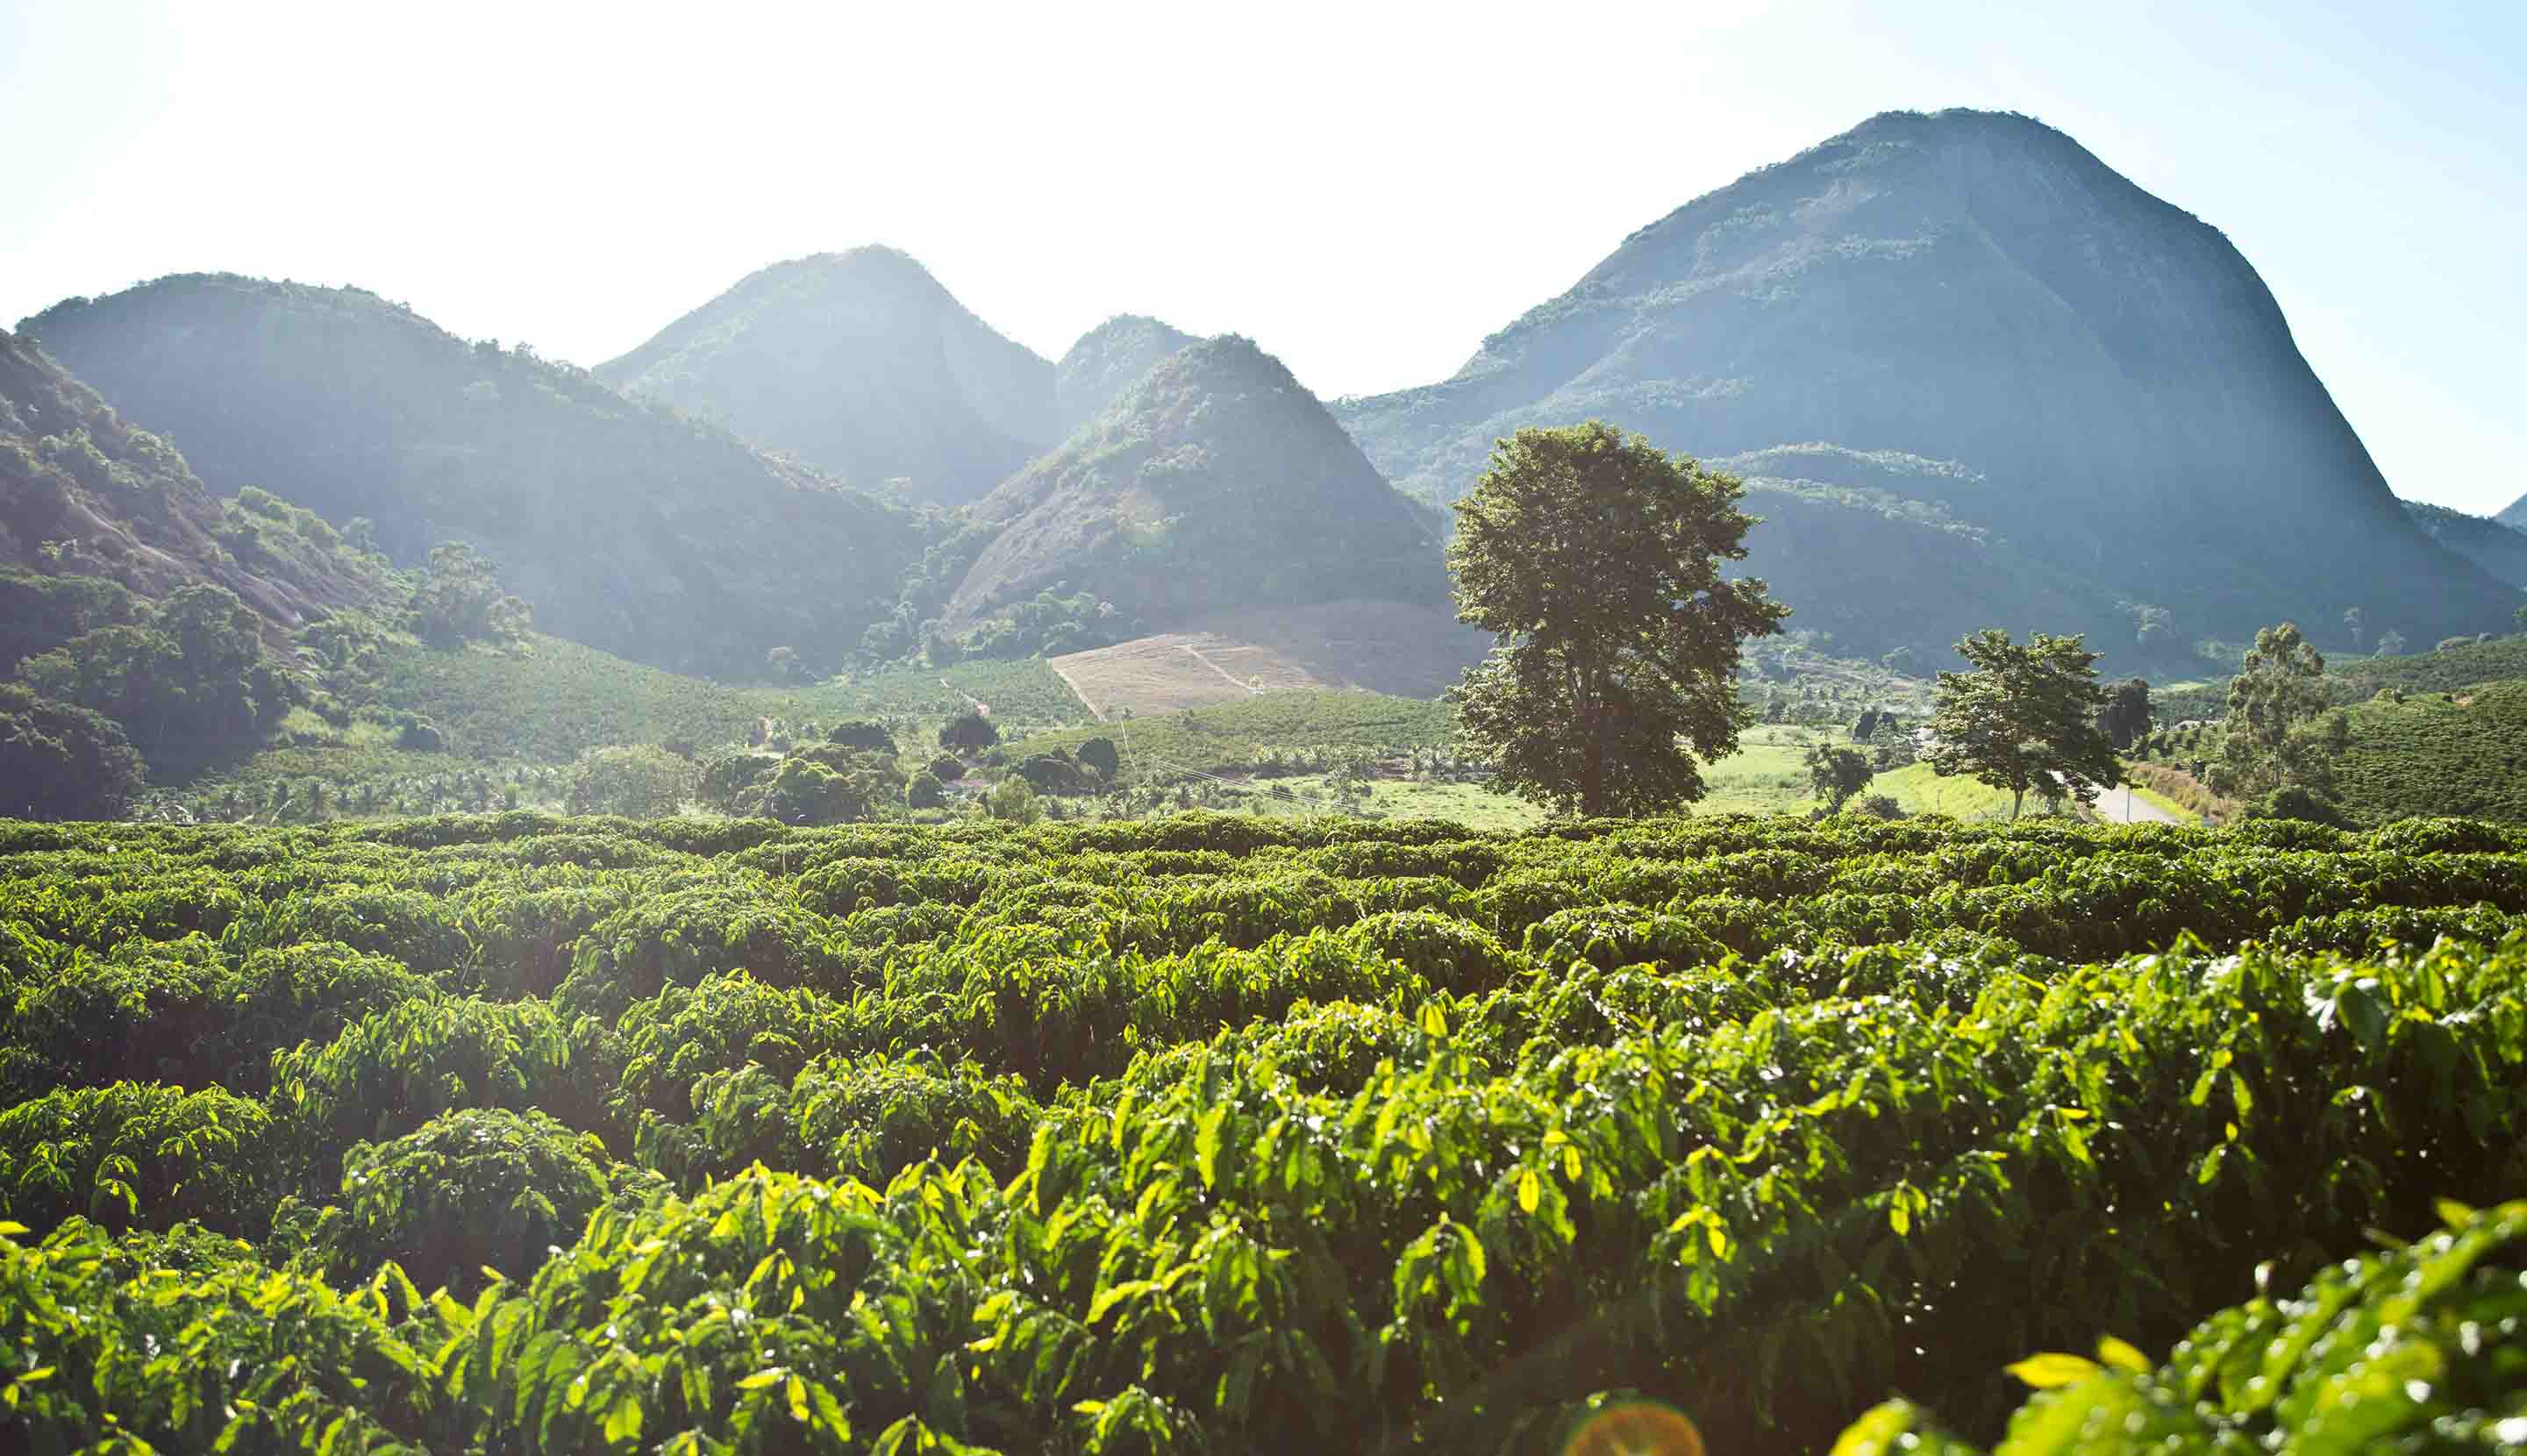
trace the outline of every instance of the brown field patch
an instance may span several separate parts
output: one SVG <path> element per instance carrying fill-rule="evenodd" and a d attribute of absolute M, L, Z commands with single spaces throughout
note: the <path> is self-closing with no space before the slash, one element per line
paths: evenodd
<path fill-rule="evenodd" d="M 1441 609 L 1393 602 L 1354 601 L 1285 609 L 1255 609 L 1210 620 L 1186 629 L 1047 660 L 1101 720 L 1123 708 L 1138 716 L 1232 702 L 1265 692 L 1312 689 L 1352 689 L 1423 699 L 1436 698 L 1488 647 L 1488 637 L 1461 626 Z"/>

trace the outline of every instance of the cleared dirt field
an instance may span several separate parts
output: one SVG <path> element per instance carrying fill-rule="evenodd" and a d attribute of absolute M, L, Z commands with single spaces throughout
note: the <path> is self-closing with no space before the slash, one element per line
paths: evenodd
<path fill-rule="evenodd" d="M 1265 692 L 1316 688 L 1355 689 L 1415 698 L 1436 698 L 1489 646 L 1488 636 L 1466 628 L 1439 609 L 1392 602 L 1355 601 L 1274 610 L 1256 610 L 1211 620 L 1189 629 L 1049 659 L 1049 663 L 1102 721 L 1123 708 L 1138 717 L 1240 701 Z"/>

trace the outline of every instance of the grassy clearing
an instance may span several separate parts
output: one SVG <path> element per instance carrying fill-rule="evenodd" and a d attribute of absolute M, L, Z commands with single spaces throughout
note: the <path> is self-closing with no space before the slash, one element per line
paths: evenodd
<path fill-rule="evenodd" d="M 389 660 L 387 697 L 392 705 L 418 712 L 439 727 L 449 751 L 469 757 L 565 761 L 589 747 L 682 740 L 702 745 L 744 740 L 758 716 L 799 723 L 863 716 L 903 719 L 935 725 L 979 698 L 1008 727 L 1020 730 L 1086 722 L 1090 716 L 1064 683 L 1041 660 L 968 662 L 942 669 L 903 669 L 797 687 L 720 684 L 646 667 L 575 644 L 538 635 L 528 654 L 515 656 L 487 650 L 438 651 L 416 647 L 397 649 Z"/>
<path fill-rule="evenodd" d="M 1060 748 L 1073 750 L 1091 737 L 1109 737 L 1123 749 L 1121 782 L 1127 786 L 1172 783 L 1190 774 L 1236 774 L 1249 772 L 1277 754 L 1285 761 L 1360 753 L 1384 755 L 1447 747 L 1453 739 L 1453 711 L 1444 704 L 1375 694 L 1339 691 L 1294 691 L 1265 694 L 1243 702 L 1160 716 L 1040 733 L 1009 744 L 1011 758 Z"/>

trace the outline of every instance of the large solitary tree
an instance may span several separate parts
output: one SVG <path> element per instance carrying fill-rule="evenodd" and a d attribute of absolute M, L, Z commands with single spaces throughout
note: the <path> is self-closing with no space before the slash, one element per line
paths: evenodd
<path fill-rule="evenodd" d="M 2034 634 L 2026 645 L 2015 644 L 2005 630 L 1986 629 L 1957 644 L 1956 650 L 1974 666 L 1970 673 L 1940 672 L 1936 685 L 1929 759 L 1937 775 L 1966 774 L 2013 794 L 2013 819 L 2030 790 L 2051 800 L 2065 792 L 2090 804 L 2099 790 L 2121 781 L 2121 767 L 2112 744 L 2095 721 L 2107 700 L 2093 667 L 2098 654 L 2085 650 L 2081 638 Z"/>
<path fill-rule="evenodd" d="M 1742 559 L 1751 519 L 1738 508 L 1743 483 L 1603 422 L 1559 429 L 1526 428 L 1497 444 L 1487 469 L 1457 506 L 1458 534 L 1448 552 L 1461 619 L 1496 633 L 1499 644 L 1450 694 L 1469 743 L 1498 759 L 1494 786 L 1561 811 L 1592 815 L 1653 812 L 1702 796 L 1699 762 L 1730 753 L 1751 714 L 1734 692 L 1742 640 L 1776 632 L 1789 609 L 1769 599 L 1762 580 L 1723 576 L 1724 563 Z"/>

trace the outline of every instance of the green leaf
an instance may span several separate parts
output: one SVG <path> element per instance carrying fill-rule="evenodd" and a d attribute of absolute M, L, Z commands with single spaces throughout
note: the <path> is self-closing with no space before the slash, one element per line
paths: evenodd
<path fill-rule="evenodd" d="M 2150 1362 L 2138 1348 L 2116 1337 L 2104 1335 L 2098 1343 L 2098 1358 L 2104 1365 L 2133 1374 L 2147 1375 L 2151 1368 Z"/>
<path fill-rule="evenodd" d="M 2075 1383 L 2100 1373 L 2102 1368 L 2095 1362 L 2068 1353 L 2039 1353 L 2007 1366 L 2006 1372 L 2033 1388 L 2049 1389 Z"/>
<path fill-rule="evenodd" d="M 1535 1214 L 1540 1201 L 1541 1189 L 1540 1180 L 1533 1170 L 1524 1170 L 1519 1176 L 1516 1189 L 1517 1202 L 1521 1212 L 1528 1215 Z"/>

